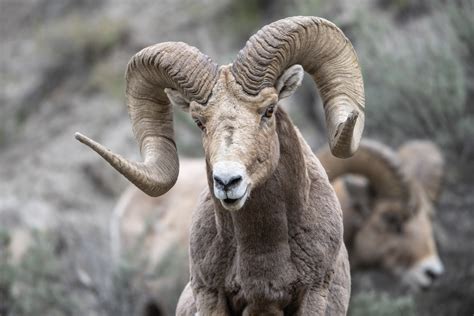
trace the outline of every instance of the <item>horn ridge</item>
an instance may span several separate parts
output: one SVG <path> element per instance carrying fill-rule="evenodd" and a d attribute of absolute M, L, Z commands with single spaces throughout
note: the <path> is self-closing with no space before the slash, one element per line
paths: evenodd
<path fill-rule="evenodd" d="M 241 85 L 244 92 L 250 95 L 257 95 L 263 88 L 275 86 L 276 81 L 287 68 L 295 64 L 300 64 L 313 77 L 322 97 L 327 120 L 329 142 L 333 154 L 339 157 L 350 157 L 357 149 L 362 134 L 364 122 L 364 91 L 361 72 L 355 52 L 349 41 L 339 29 L 332 23 L 322 18 L 298 16 L 280 20 L 263 27 L 248 40 L 244 48 L 240 51 L 231 68 L 237 83 Z M 351 116 L 355 121 L 349 120 Z"/>
<path fill-rule="evenodd" d="M 317 152 L 317 156 L 327 172 L 330 182 L 341 176 L 348 174 L 357 174 L 366 177 L 380 195 L 385 197 L 399 199 L 409 203 L 411 199 L 409 189 L 411 184 L 403 172 L 401 161 L 396 153 L 388 147 L 376 141 L 365 139 L 361 141 L 359 149 L 352 157 L 345 159 L 335 158 L 327 147 Z"/>

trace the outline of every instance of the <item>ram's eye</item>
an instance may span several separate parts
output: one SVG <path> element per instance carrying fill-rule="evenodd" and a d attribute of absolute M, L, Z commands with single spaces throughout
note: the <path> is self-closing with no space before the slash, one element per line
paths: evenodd
<path fill-rule="evenodd" d="M 403 226 L 402 219 L 398 216 L 394 214 L 388 213 L 386 214 L 384 214 L 383 219 L 389 228 L 394 232 L 398 234 L 401 234 L 403 231 Z"/>
<path fill-rule="evenodd" d="M 203 131 L 205 130 L 205 127 L 201 120 L 197 118 L 194 118 L 194 121 L 199 128 Z"/>
<path fill-rule="evenodd" d="M 264 118 L 270 118 L 273 114 L 275 110 L 275 105 L 270 105 L 272 106 L 267 107 L 263 115 Z"/>

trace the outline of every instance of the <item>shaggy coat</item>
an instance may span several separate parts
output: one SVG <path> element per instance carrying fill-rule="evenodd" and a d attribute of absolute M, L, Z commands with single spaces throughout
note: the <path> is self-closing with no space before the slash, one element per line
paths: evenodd
<path fill-rule="evenodd" d="M 284 315 L 270 312 L 283 310 L 285 315 L 306 315 L 345 314 L 350 294 L 350 277 L 346 250 L 342 240 L 342 212 L 323 168 L 285 112 L 279 108 L 276 116 L 280 155 L 277 168 L 267 181 L 253 190 L 252 195 L 242 209 L 234 213 L 223 209 L 219 202 L 207 191 L 193 215 L 190 246 L 191 266 L 191 283 L 201 315 L 241 315 L 262 315 L 265 311 L 269 315 Z M 193 300 L 188 286 L 181 299 L 177 315 L 192 315 L 196 310 L 194 305 L 188 301 Z M 208 170 L 209 183 L 213 182 Z M 211 306 L 209 310 L 201 308 Z"/>

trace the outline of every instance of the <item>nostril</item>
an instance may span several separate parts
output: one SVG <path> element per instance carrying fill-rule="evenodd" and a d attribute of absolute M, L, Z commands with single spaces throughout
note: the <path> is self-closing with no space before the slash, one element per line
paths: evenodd
<path fill-rule="evenodd" d="M 222 186 L 223 187 L 225 186 L 225 182 L 220 178 L 218 176 L 214 175 L 213 178 L 215 182 L 218 186 Z"/>
<path fill-rule="evenodd" d="M 242 178 L 239 174 L 238 176 L 233 176 L 235 177 L 230 178 L 227 184 L 227 186 L 231 186 L 236 185 L 242 180 Z"/>
<path fill-rule="evenodd" d="M 431 280 L 435 280 L 438 276 L 438 274 L 434 271 L 430 269 L 426 269 L 425 272 L 425 273 Z"/>

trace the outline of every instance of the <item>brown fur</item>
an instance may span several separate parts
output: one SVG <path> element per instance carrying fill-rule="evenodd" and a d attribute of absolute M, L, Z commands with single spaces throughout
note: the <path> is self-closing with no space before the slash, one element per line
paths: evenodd
<path fill-rule="evenodd" d="M 176 244 L 183 249 L 187 247 L 189 240 L 189 229 L 191 221 L 191 211 L 196 205 L 199 194 L 207 184 L 206 180 L 203 176 L 205 168 L 201 160 L 187 159 L 180 167 L 180 175 L 175 185 L 166 195 L 156 198 L 148 196 L 134 186 L 130 186 L 124 193 L 114 210 L 114 215 L 111 227 L 112 246 L 114 255 L 117 259 L 122 255 L 133 250 L 142 251 L 151 267 L 156 267 L 169 245 Z"/>
<path fill-rule="evenodd" d="M 363 266 L 381 266 L 394 272 L 408 268 L 420 260 L 431 255 L 438 255 L 434 243 L 431 220 L 428 213 L 432 210 L 431 203 L 423 196 L 419 196 L 418 199 L 421 205 L 412 216 L 404 220 L 397 215 L 400 204 L 395 201 L 384 201 L 375 196 L 370 196 L 369 189 L 365 184 L 360 190 L 367 194 L 368 205 L 363 205 L 356 200 L 367 197 L 361 196 L 355 197 L 348 192 L 347 185 L 355 186 L 354 182 L 348 185 L 347 181 L 358 181 L 354 179 L 341 179 L 335 181 L 334 186 L 344 212 L 344 224 L 347 229 L 345 235 L 345 241 L 350 253 L 351 263 L 354 267 Z M 365 206 L 370 208 L 364 210 Z"/>
<path fill-rule="evenodd" d="M 418 140 L 414 140 L 404 143 L 398 150 L 398 155 L 400 158 L 405 173 L 415 180 L 423 187 L 429 198 L 432 202 L 436 202 L 438 200 L 441 193 L 444 171 L 444 159 L 438 147 L 432 141 Z"/>

